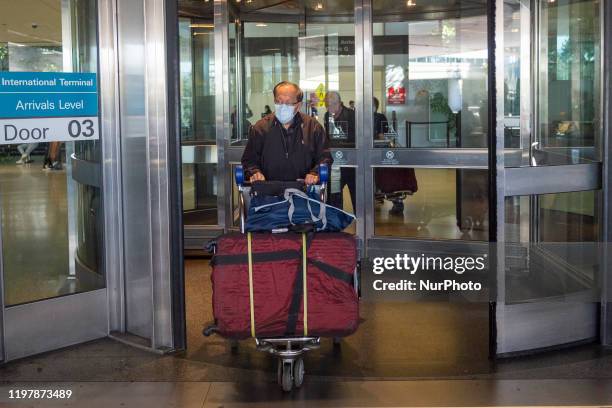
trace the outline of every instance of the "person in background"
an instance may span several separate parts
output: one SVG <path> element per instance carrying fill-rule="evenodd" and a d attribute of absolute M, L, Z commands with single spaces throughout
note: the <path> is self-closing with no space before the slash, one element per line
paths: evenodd
<path fill-rule="evenodd" d="M 32 152 L 36 149 L 39 144 L 37 143 L 32 143 L 28 144 L 21 144 L 17 146 L 17 149 L 21 155 L 20 159 L 15 163 L 17 164 L 25 164 L 30 163 L 33 161 L 30 156 Z"/>
<path fill-rule="evenodd" d="M 231 139 L 234 143 L 238 142 L 242 142 L 248 135 L 249 128 L 251 127 L 251 123 L 244 116 L 242 119 L 242 131 L 240 135 L 238 132 L 238 114 L 236 105 L 234 105 L 230 114 L 230 119 L 232 126 L 231 135 Z"/>
<path fill-rule="evenodd" d="M 261 118 L 263 118 L 268 115 L 272 113 L 271 109 L 269 105 L 265 105 L 264 110 L 265 111 L 261 114 Z"/>
<path fill-rule="evenodd" d="M 252 117 L 253 115 L 253 113 L 251 109 L 248 104 L 245 104 L 245 116 L 247 119 Z"/>
<path fill-rule="evenodd" d="M 351 148 L 355 147 L 355 111 L 344 106 L 340 94 L 334 91 L 329 91 L 325 98 L 325 104 L 327 111 L 324 116 L 325 129 L 332 147 L 339 148 L 346 147 Z M 355 169 L 343 165 L 340 169 L 340 180 L 339 193 L 335 193 L 330 194 L 330 204 L 339 207 L 347 208 L 342 201 L 342 192 L 345 185 L 348 186 L 352 203 L 353 209 L 355 209 L 356 203 L 356 190 Z"/>
<path fill-rule="evenodd" d="M 60 157 L 61 142 L 49 142 L 47 146 L 48 149 L 43 166 L 43 169 L 50 170 L 62 170 L 62 165 Z"/>
<path fill-rule="evenodd" d="M 304 94 L 297 84 L 286 81 L 277 84 L 273 90 L 275 109 L 274 115 L 269 115 L 261 119 L 250 128 L 248 142 L 241 160 L 245 173 L 245 177 L 251 182 L 267 180 L 276 181 L 293 181 L 303 178 L 305 183 L 309 185 L 317 183 L 319 178 L 319 164 L 325 164 L 331 167 L 333 161 L 329 148 L 329 141 L 323 128 L 316 120 L 300 111 Z"/>
<path fill-rule="evenodd" d="M 378 110 L 380 105 L 379 100 L 375 97 L 373 97 L 373 101 L 374 129 L 374 140 L 384 140 L 385 136 L 389 129 L 387 117 L 383 113 L 379 113 Z"/>
<path fill-rule="evenodd" d="M 418 190 L 418 186 L 415 172 L 413 168 L 380 167 L 375 169 L 374 174 L 376 189 L 376 195 L 383 203 L 385 198 L 392 202 L 392 207 L 389 211 L 389 214 L 394 215 L 403 216 L 404 208 L 404 199 L 413 194 Z M 385 135 L 389 130 L 388 122 L 386 116 L 378 111 L 380 105 L 378 100 L 375 96 L 373 99 L 373 107 L 374 123 L 373 134 L 374 140 L 385 140 Z"/>
<path fill-rule="evenodd" d="M 355 111 L 344 106 L 339 93 L 335 91 L 329 91 L 325 97 L 325 106 L 327 110 L 324 116 L 324 122 L 326 131 L 332 147 L 355 147 Z"/>
<path fill-rule="evenodd" d="M 355 104 L 353 100 L 350 100 L 349 103 L 349 108 L 353 110 L 355 110 Z"/>

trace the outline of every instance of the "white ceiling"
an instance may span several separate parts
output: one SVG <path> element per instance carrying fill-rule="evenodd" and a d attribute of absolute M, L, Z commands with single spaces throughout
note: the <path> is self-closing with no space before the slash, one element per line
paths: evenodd
<path fill-rule="evenodd" d="M 12 42 L 20 44 L 37 45 L 43 44 L 54 45 L 61 45 L 61 11 L 60 0 L 0 0 L 0 43 Z M 34 23 L 38 28 L 33 28 Z"/>

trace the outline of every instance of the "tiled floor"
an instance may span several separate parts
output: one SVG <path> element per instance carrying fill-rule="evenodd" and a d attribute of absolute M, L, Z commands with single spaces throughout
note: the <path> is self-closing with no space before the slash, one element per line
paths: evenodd
<path fill-rule="evenodd" d="M 42 171 L 42 161 L 24 165 L 15 165 L 14 160 L 4 160 L 0 163 L 0 193 L 2 217 L 2 236 L 5 283 L 5 302 L 10 305 L 26 302 L 70 292 L 70 284 L 67 280 L 69 262 L 66 185 L 66 171 Z"/>

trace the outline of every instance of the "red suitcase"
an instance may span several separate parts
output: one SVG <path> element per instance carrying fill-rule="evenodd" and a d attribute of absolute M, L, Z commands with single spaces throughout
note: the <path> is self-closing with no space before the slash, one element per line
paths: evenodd
<path fill-rule="evenodd" d="M 399 168 L 388 167 L 384 168 L 375 168 L 375 179 L 376 189 L 383 193 L 388 194 L 403 191 L 411 191 L 412 193 L 416 193 L 418 189 L 418 185 L 414 169 L 412 168 Z"/>
<path fill-rule="evenodd" d="M 340 337 L 352 334 L 358 327 L 358 298 L 353 286 L 357 260 L 356 242 L 352 235 L 344 233 L 318 233 L 310 235 L 290 232 L 281 234 L 261 233 L 251 233 L 252 280 L 249 273 L 248 235 L 236 233 L 226 234 L 217 239 L 216 251 L 212 261 L 213 311 L 218 332 L 225 337 L 236 339 L 255 337 L 304 336 Z M 306 273 L 304 278 L 302 248 L 307 246 Z"/>

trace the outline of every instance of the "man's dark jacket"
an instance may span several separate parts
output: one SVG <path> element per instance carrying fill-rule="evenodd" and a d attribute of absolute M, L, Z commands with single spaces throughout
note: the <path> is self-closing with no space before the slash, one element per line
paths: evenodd
<path fill-rule="evenodd" d="M 326 163 L 330 168 L 333 161 L 329 148 L 329 141 L 325 131 L 319 122 L 315 119 L 298 111 L 289 129 L 285 129 L 273 113 L 265 116 L 250 128 L 248 142 L 241 160 L 247 179 L 256 172 L 262 172 L 266 180 L 291 181 L 304 178 L 308 173 L 318 175 L 319 164 Z"/>

